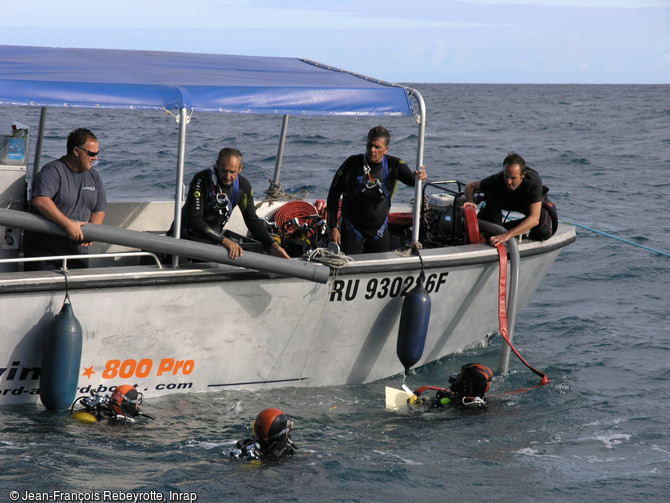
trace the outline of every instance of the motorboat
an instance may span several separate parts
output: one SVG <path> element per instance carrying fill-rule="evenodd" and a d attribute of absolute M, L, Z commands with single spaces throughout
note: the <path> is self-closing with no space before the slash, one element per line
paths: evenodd
<path fill-rule="evenodd" d="M 0 350 L 0 405 L 39 402 L 47 337 L 66 297 L 82 330 L 81 347 L 75 381 L 77 393 L 103 393 L 123 383 L 134 384 L 147 397 L 178 393 L 294 386 L 321 386 L 366 383 L 404 372 L 396 348 L 403 301 L 420 280 L 432 303 L 423 352 L 416 367 L 485 343 L 499 331 L 499 257 L 495 247 L 468 239 L 462 207 L 463 184 L 455 180 L 416 182 L 413 201 L 394 201 L 390 221 L 393 251 L 346 257 L 328 247 L 323 212 L 316 200 L 301 202 L 304 212 L 279 219 L 297 202 L 270 196 L 256 209 L 277 239 L 293 252 L 291 261 L 273 257 L 257 250 L 238 214 L 225 227 L 247 246 L 242 257 L 231 261 L 225 248 L 164 235 L 173 221 L 179 229 L 183 197 L 186 132 L 192 114 L 218 114 L 222 120 L 234 114 L 277 116 L 279 139 L 272 189 L 280 186 L 283 147 L 290 121 L 309 115 L 341 117 L 373 116 L 417 122 L 416 167 L 423 165 L 426 109 L 420 91 L 304 59 L 117 50 L 0 46 L 0 106 L 39 107 L 40 121 L 31 137 L 5 137 L 0 155 L 0 305 L 3 344 Z M 21 243 L 22 229 L 64 234 L 57 225 L 26 211 L 29 142 L 34 144 L 33 174 L 38 170 L 48 108 L 125 110 L 136 117 L 149 110 L 170 114 L 179 133 L 174 158 L 174 200 L 109 201 L 104 225 L 84 225 L 85 238 L 94 241 L 87 269 L 67 268 L 69 257 L 60 257 L 64 266 L 58 271 L 25 271 Z M 512 240 L 518 260 L 509 265 L 516 289 L 509 292 L 510 320 L 528 303 L 563 248 L 577 239 L 574 227 L 563 223 L 548 241 Z"/>

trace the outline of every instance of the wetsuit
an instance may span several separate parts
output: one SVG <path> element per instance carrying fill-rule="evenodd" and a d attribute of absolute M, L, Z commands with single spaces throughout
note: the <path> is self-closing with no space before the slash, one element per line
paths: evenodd
<path fill-rule="evenodd" d="M 347 254 L 382 252 L 390 250 L 390 241 L 387 223 L 392 199 L 397 187 L 398 180 L 409 186 L 414 186 L 416 177 L 404 161 L 394 156 L 385 156 L 382 163 L 368 163 L 370 170 L 369 175 L 364 172 L 365 154 L 357 154 L 346 159 L 334 176 L 329 191 L 327 202 L 327 222 L 330 228 L 340 226 L 342 251 Z M 342 197 L 342 211 L 338 221 L 338 212 L 340 197 Z"/>
<path fill-rule="evenodd" d="M 433 387 L 424 387 L 415 391 L 416 400 L 408 400 L 409 407 L 413 410 L 419 410 L 423 411 L 433 409 L 439 409 L 449 407 L 453 407 L 466 409 L 477 408 L 482 408 L 486 406 L 486 402 L 484 396 L 465 397 L 458 393 L 450 389 L 440 388 L 436 391 L 435 396 L 426 396 L 425 389 L 436 389 Z"/>
<path fill-rule="evenodd" d="M 235 448 L 228 449 L 228 457 L 235 459 L 254 460 L 276 460 L 288 455 L 293 455 L 297 448 L 290 438 L 284 440 L 278 440 L 263 448 L 260 443 L 253 439 L 246 439 L 238 441 Z"/>
<path fill-rule="evenodd" d="M 253 196 L 253 191 L 249 182 L 245 177 L 239 175 L 234 183 L 228 187 L 222 187 L 219 182 L 213 169 L 207 169 L 196 174 L 190 184 L 186 202 L 183 209 L 182 218 L 182 238 L 208 243 L 221 244 L 224 238 L 223 230 L 236 206 L 240 208 L 245 224 L 255 239 L 261 242 L 265 248 L 270 248 L 274 241 L 262 220 L 257 216 Z"/>
<path fill-rule="evenodd" d="M 481 408 L 486 407 L 485 394 L 489 389 L 489 384 L 493 378 L 493 373 L 489 367 L 475 362 L 462 365 L 460 373 L 450 375 L 449 379 L 450 385 L 449 389 L 431 386 L 422 386 L 414 391 L 414 396 L 408 399 L 408 405 L 415 409 L 430 409 L 450 406 L 468 409 L 475 408 Z M 430 397 L 425 394 L 430 390 L 436 390 L 435 397 Z"/>
<path fill-rule="evenodd" d="M 79 222 L 89 222 L 92 214 L 104 211 L 107 203 L 105 190 L 100 176 L 95 169 L 79 172 L 75 172 L 66 165 L 65 156 L 48 163 L 39 171 L 32 184 L 32 197 L 43 196 L 49 197 L 63 214 L 71 220 Z M 65 255 L 88 254 L 88 247 L 81 246 L 79 242 L 71 240 L 68 236 L 59 236 L 26 230 L 24 234 L 24 256 L 29 257 L 36 257 L 54 255 Z M 60 268 L 61 262 L 25 262 L 25 270 L 48 270 Z M 73 268 L 88 267 L 88 261 L 73 260 L 68 262 L 68 267 Z M 31 206 L 31 211 L 41 216 L 38 210 Z"/>
<path fill-rule="evenodd" d="M 518 212 L 528 216 L 530 212 L 530 207 L 533 203 L 542 202 L 542 206 L 539 224 L 530 230 L 529 237 L 538 240 L 545 240 L 555 233 L 558 222 L 555 206 L 546 196 L 547 188 L 543 186 L 540 175 L 534 170 L 526 167 L 526 174 L 518 188 L 512 191 L 507 188 L 503 171 L 480 180 L 480 191 L 484 193 L 486 204 L 479 213 L 479 218 L 504 226 L 508 230 L 516 226 L 519 222 L 513 221 L 503 222 L 502 215 L 502 210 Z"/>

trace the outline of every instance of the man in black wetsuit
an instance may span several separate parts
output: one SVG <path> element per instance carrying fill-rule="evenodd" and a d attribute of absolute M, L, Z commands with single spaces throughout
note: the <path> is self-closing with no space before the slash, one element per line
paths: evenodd
<path fill-rule="evenodd" d="M 228 457 L 232 459 L 251 460 L 264 460 L 275 461 L 283 457 L 293 455 L 298 448 L 290 438 L 293 427 L 293 420 L 287 416 L 283 411 L 277 408 L 267 408 L 259 413 L 252 425 L 253 438 L 238 441 L 235 447 L 227 450 Z"/>
<path fill-rule="evenodd" d="M 343 252 L 349 254 L 384 252 L 390 250 L 390 241 L 388 227 L 388 216 L 393 195 L 397 187 L 398 180 L 409 186 L 415 186 L 415 176 L 422 180 L 427 178 L 425 166 L 413 173 L 404 161 L 396 157 L 386 155 L 390 145 L 390 134 L 386 128 L 378 126 L 369 131 L 367 138 L 366 153 L 349 156 L 337 171 L 332 181 L 327 200 L 327 221 L 331 235 L 331 240 L 340 245 Z M 341 214 L 337 216 L 341 197 Z"/>
<path fill-rule="evenodd" d="M 414 396 L 407 400 L 410 409 L 428 410 L 441 408 L 449 406 L 463 409 L 482 408 L 486 406 L 485 394 L 489 389 L 489 385 L 493 378 L 493 373 L 489 367 L 478 363 L 469 363 L 461 366 L 461 373 L 453 374 L 449 377 L 450 388 L 445 388 L 430 386 L 423 386 L 414 391 Z M 436 390 L 435 397 L 429 396 L 426 392 L 430 390 Z"/>
<path fill-rule="evenodd" d="M 223 234 L 223 229 L 230 218 L 235 207 L 239 206 L 246 225 L 255 239 L 259 241 L 276 257 L 290 258 L 283 248 L 271 237 L 263 221 L 257 216 L 253 198 L 253 190 L 248 180 L 240 175 L 243 165 L 243 155 L 239 150 L 232 148 L 225 148 L 220 151 L 215 165 L 211 168 L 197 173 L 191 181 L 184 209 L 182 227 L 182 238 L 221 245 L 228 249 L 230 258 L 234 259 L 243 254 L 242 246 Z"/>
<path fill-rule="evenodd" d="M 474 192 L 484 192 L 485 205 L 478 215 L 480 219 L 501 225 L 508 229 L 504 234 L 492 236 L 489 241 L 493 245 L 506 242 L 511 238 L 529 232 L 530 239 L 546 240 L 555 233 L 558 223 L 557 212 L 554 204 L 546 197 L 547 188 L 543 186 L 540 176 L 536 171 L 526 166 L 524 159 L 519 154 L 511 153 L 503 160 L 503 171 L 478 181 L 468 183 L 465 189 L 465 206 L 470 205 L 476 207 L 474 200 Z M 525 215 L 524 219 L 502 223 L 502 210 L 518 212 Z"/>

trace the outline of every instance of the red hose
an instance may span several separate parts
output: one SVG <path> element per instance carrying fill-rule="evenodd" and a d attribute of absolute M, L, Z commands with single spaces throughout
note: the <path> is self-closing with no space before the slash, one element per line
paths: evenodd
<path fill-rule="evenodd" d="M 477 220 L 476 209 L 470 205 L 464 207 L 464 213 L 467 233 L 468 243 L 472 244 L 485 242 L 481 235 L 479 231 L 478 218 Z"/>
<path fill-rule="evenodd" d="M 305 201 L 292 201 L 283 205 L 275 212 L 274 221 L 278 224 L 280 228 L 284 225 L 284 223 L 297 217 L 301 225 L 305 222 L 306 217 L 317 215 L 317 210 L 313 205 Z"/>
<path fill-rule="evenodd" d="M 541 381 L 537 387 L 548 384 L 548 379 L 546 375 L 533 367 L 524 359 L 510 341 L 507 328 L 506 307 L 507 275 L 507 255 L 505 247 L 501 242 L 495 246 L 498 251 L 500 262 L 499 285 L 499 297 L 498 295 L 499 306 L 498 310 L 499 314 L 499 332 L 514 353 L 521 361 L 528 368 L 537 375 L 541 377 Z"/>

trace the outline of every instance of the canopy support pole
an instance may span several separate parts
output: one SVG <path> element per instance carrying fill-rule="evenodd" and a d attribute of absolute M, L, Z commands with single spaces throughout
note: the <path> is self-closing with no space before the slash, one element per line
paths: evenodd
<path fill-rule="evenodd" d="M 287 127 L 288 123 L 289 115 L 285 114 L 283 117 L 278 148 L 277 153 L 273 178 L 271 181 L 272 185 L 277 186 L 279 183 L 280 172 L 282 164 L 286 137 L 287 133 Z"/>
<path fill-rule="evenodd" d="M 32 179 L 34 179 L 38 172 L 41 159 L 42 146 L 43 146 L 44 129 L 46 120 L 47 107 L 41 107 L 40 114 L 37 137 L 35 152 L 32 175 Z"/>
<path fill-rule="evenodd" d="M 177 165 L 175 196 L 174 218 L 173 233 L 175 238 L 180 238 L 181 222 L 181 213 L 183 194 L 184 164 L 185 155 L 186 135 L 187 109 L 182 107 L 179 111 L 178 124 L 179 122 L 179 137 L 178 142 Z M 179 257 L 175 254 L 172 258 L 172 267 L 177 269 L 179 262 Z"/>
<path fill-rule="evenodd" d="M 419 107 L 418 123 L 419 123 L 416 168 L 418 171 L 423 164 L 426 119 L 426 112 L 425 103 L 422 96 L 417 90 L 407 88 L 411 92 L 411 96 L 415 99 Z M 421 216 L 421 212 L 423 204 L 422 191 L 422 181 L 416 177 L 415 181 L 412 234 L 412 240 L 415 244 L 419 242 Z"/>

